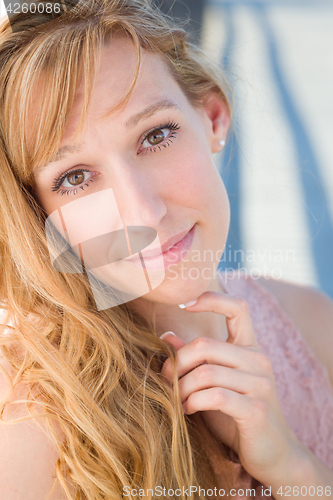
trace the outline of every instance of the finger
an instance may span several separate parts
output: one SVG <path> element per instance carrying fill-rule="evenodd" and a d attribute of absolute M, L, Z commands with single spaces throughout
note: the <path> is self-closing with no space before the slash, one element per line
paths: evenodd
<path fill-rule="evenodd" d="M 184 341 L 179 337 L 174 334 L 174 332 L 168 331 L 161 335 L 160 338 L 161 339 L 168 342 L 169 343 L 174 347 L 176 351 L 178 350 L 185 345 L 186 345 L 186 342 Z"/>
<path fill-rule="evenodd" d="M 195 368 L 204 363 L 226 366 L 225 367 L 242 369 L 251 373 L 259 375 L 267 371 L 268 363 L 266 362 L 267 356 L 261 352 L 244 347 L 220 341 L 206 337 L 198 337 L 179 349 L 177 352 L 176 357 L 178 376 L 181 377 Z M 163 365 L 162 371 L 167 377 L 172 378 L 172 366 L 169 358 Z"/>
<path fill-rule="evenodd" d="M 236 420 L 243 420 L 250 419 L 253 414 L 253 402 L 249 397 L 227 389 L 219 387 L 215 387 L 192 393 L 183 404 L 184 412 L 189 415 L 199 411 L 219 410 L 220 411 Z"/>
<path fill-rule="evenodd" d="M 182 340 L 182 339 L 175 335 L 173 331 L 168 331 L 161 335 L 160 337 L 163 341 L 167 342 L 173 346 L 175 350 L 176 351 L 177 351 L 187 343 Z M 161 375 L 165 378 L 168 384 L 171 385 L 173 384 L 172 377 L 172 370 L 169 358 L 167 358 L 167 360 L 163 363 L 161 371 Z M 170 368 L 166 371 L 166 366 Z"/>
<path fill-rule="evenodd" d="M 221 366 L 205 364 L 198 367 L 182 377 L 179 381 L 179 392 L 182 403 L 193 393 L 206 389 L 214 387 L 220 387 L 237 392 L 240 394 L 245 394 L 252 398 L 260 398 L 269 399 L 273 390 L 273 386 L 272 382 L 269 378 L 250 374 L 241 370 L 237 370 Z"/>
<path fill-rule="evenodd" d="M 239 297 L 235 297 L 231 295 L 223 293 L 207 291 L 198 297 L 197 301 L 194 305 L 186 307 L 186 310 L 190 312 L 212 312 L 226 316 L 226 323 L 228 331 L 228 337 L 227 342 L 243 346 L 259 348 L 253 327 L 247 301 Z"/>

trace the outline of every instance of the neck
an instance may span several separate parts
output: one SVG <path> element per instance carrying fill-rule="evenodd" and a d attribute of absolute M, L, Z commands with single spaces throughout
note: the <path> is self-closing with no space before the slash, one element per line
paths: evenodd
<path fill-rule="evenodd" d="M 192 313 L 181 308 L 177 305 L 164 304 L 160 303 L 155 303 L 156 325 L 156 329 L 159 336 L 168 330 L 173 332 L 187 343 L 198 337 L 203 336 L 225 341 L 228 336 L 228 334 L 224 315 L 208 312 Z M 206 290 L 207 291 L 213 291 L 221 293 L 227 293 L 223 287 L 218 277 L 215 272 L 215 276 Z M 139 306 L 142 314 L 142 302 Z"/>

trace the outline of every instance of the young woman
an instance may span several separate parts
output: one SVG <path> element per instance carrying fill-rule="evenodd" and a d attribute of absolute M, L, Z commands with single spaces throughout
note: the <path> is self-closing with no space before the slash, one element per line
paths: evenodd
<path fill-rule="evenodd" d="M 5 500 L 70 499 L 165 498 L 233 498 L 333 497 L 333 393 L 324 365 L 332 362 L 332 340 L 329 335 L 333 319 L 332 301 L 318 291 L 268 279 L 262 287 L 241 273 L 235 277 L 215 272 L 226 242 L 230 218 L 228 198 L 213 158 L 225 143 L 231 115 L 220 72 L 206 62 L 198 49 L 187 41 L 184 31 L 174 26 L 145 0 L 100 0 L 75 3 L 59 13 L 52 4 L 51 12 L 18 14 L 2 24 L 0 33 L 1 213 L 1 296 L 4 315 L 1 338 L 1 368 L 0 487 Z M 51 255 L 50 219 L 71 246 L 71 257 L 81 259 L 82 268 L 64 269 Z M 116 278 L 118 291 L 132 291 L 133 300 L 111 303 L 109 293 Z M 138 233 L 137 250 L 125 255 L 122 240 L 130 247 Z M 107 229 L 119 239 L 101 239 Z M 150 241 L 144 228 L 156 231 Z M 301 336 L 300 330 L 317 355 L 319 361 Z M 96 282 L 103 284 L 97 294 Z"/>

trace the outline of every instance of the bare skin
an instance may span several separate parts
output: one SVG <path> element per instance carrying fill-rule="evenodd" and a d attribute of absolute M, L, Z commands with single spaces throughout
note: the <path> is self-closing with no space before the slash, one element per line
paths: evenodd
<path fill-rule="evenodd" d="M 82 139 L 82 150 L 52 164 L 36 173 L 36 197 L 47 212 L 51 213 L 71 199 L 52 190 L 55 176 L 61 173 L 77 171 L 83 168 L 87 170 L 85 180 L 94 179 L 86 189 L 73 196 L 80 197 L 112 186 L 125 225 L 144 225 L 156 228 L 162 243 L 175 234 L 195 224 L 196 229 L 185 270 L 194 265 L 194 251 L 212 250 L 214 255 L 224 247 L 229 229 L 230 213 L 226 191 L 213 160 L 213 154 L 219 150 L 219 141 L 225 138 L 229 123 L 228 112 L 222 100 L 214 94 L 200 110 L 193 108 L 167 70 L 162 60 L 152 54 L 144 54 L 140 75 L 133 94 L 127 105 L 109 117 L 100 121 L 100 116 L 117 103 L 125 93 L 132 78 L 131 68 L 135 67 L 135 51 L 128 40 L 119 39 L 103 49 L 102 62 Z M 178 272 L 175 279 L 171 279 L 171 270 L 167 270 L 164 282 L 144 297 L 133 301 L 133 306 L 148 314 L 153 304 L 156 308 L 158 333 L 173 329 L 178 337 L 165 338 L 177 349 L 182 403 L 187 414 L 202 410 L 212 431 L 236 450 L 249 473 L 276 491 L 279 484 L 306 484 L 308 478 L 318 484 L 333 484 L 332 473 L 299 443 L 283 416 L 275 390 L 270 363 L 258 346 L 247 305 L 242 299 L 226 294 L 214 273 L 218 262 L 217 257 L 214 262 L 195 262 L 199 277 L 193 281 L 185 272 L 185 278 Z M 181 124 L 172 143 L 164 149 L 153 150 L 143 137 L 147 130 L 161 128 L 169 121 Z M 161 109 L 147 117 L 128 132 L 126 125 L 133 115 L 162 99 L 174 100 L 176 106 Z M 82 97 L 79 90 L 62 145 L 68 144 L 77 121 Z M 179 309 L 178 304 L 197 299 L 197 303 L 189 309 Z M 161 374 L 170 379 L 170 364 L 166 361 Z M 61 189 L 73 189 L 66 180 Z M 304 478 L 300 473 L 300 463 L 306 472 Z M 163 140 L 168 142 L 168 130 Z"/>
<path fill-rule="evenodd" d="M 67 156 L 49 164 L 35 174 L 37 198 L 48 214 L 67 203 L 103 189 L 112 187 L 124 225 L 145 225 L 157 229 L 161 244 L 184 229 L 190 229 L 195 223 L 195 235 L 187 260 L 166 270 L 166 276 L 162 284 L 145 296 L 132 302 L 132 306 L 148 313 L 151 303 L 155 304 L 159 334 L 174 329 L 188 340 L 204 334 L 219 339 L 222 331 L 227 334 L 223 317 L 202 312 L 195 317 L 178 308 L 178 304 L 195 299 L 206 290 L 222 292 L 215 270 L 224 248 L 230 223 L 230 209 L 226 190 L 214 162 L 214 154 L 220 150 L 219 141 L 225 138 L 229 124 L 229 115 L 223 100 L 214 94 L 204 107 L 198 109 L 192 107 L 178 85 L 171 76 L 164 62 L 156 55 L 143 52 L 142 66 L 134 91 L 127 105 L 118 112 L 100 120 L 101 116 L 118 103 L 125 94 L 131 81 L 135 68 L 135 49 L 127 39 L 117 39 L 109 46 L 104 47 L 100 70 L 83 134 L 80 141 L 83 145 L 82 151 Z M 166 136 L 160 147 L 153 150 L 147 139 L 140 145 L 144 132 L 169 121 L 180 125 L 177 135 L 168 143 L 169 131 L 164 132 Z M 76 194 L 69 178 L 64 180 L 59 192 L 52 191 L 55 175 L 72 172 L 74 168 L 88 170 L 84 174 L 86 181 L 93 181 L 84 190 L 78 189 Z M 157 103 L 164 99 L 175 102 L 179 109 L 166 108 L 149 115 L 131 129 L 126 126 L 132 117 L 150 105 Z M 83 89 L 79 89 L 66 131 L 61 146 L 67 145 L 78 121 Z M 204 256 L 206 250 L 212 251 L 213 259 Z M 190 278 L 192 269 L 200 275 L 194 279 Z"/>

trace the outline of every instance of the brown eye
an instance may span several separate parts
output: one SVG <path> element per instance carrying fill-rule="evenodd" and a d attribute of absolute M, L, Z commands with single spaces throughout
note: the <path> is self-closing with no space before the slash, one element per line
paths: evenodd
<path fill-rule="evenodd" d="M 165 138 L 165 133 L 162 131 L 166 129 L 159 129 L 152 132 L 147 135 L 146 139 L 149 143 L 151 146 L 157 145 L 162 142 Z"/>
<path fill-rule="evenodd" d="M 160 125 L 160 127 L 154 129 L 147 132 L 143 139 L 141 143 L 145 151 L 153 151 L 162 150 L 162 147 L 165 147 L 174 141 L 170 140 L 175 138 L 177 134 L 176 130 L 180 129 L 180 125 L 176 123 L 172 122 L 164 125 Z"/>
<path fill-rule="evenodd" d="M 70 173 L 67 177 L 68 183 L 75 186 L 81 184 L 84 180 L 84 173 L 81 171 L 75 171 L 77 172 Z"/>
<path fill-rule="evenodd" d="M 164 135 L 161 129 L 153 132 L 152 131 L 149 135 L 148 133 L 147 139 L 151 145 L 155 145 L 158 144 L 164 140 Z"/>

